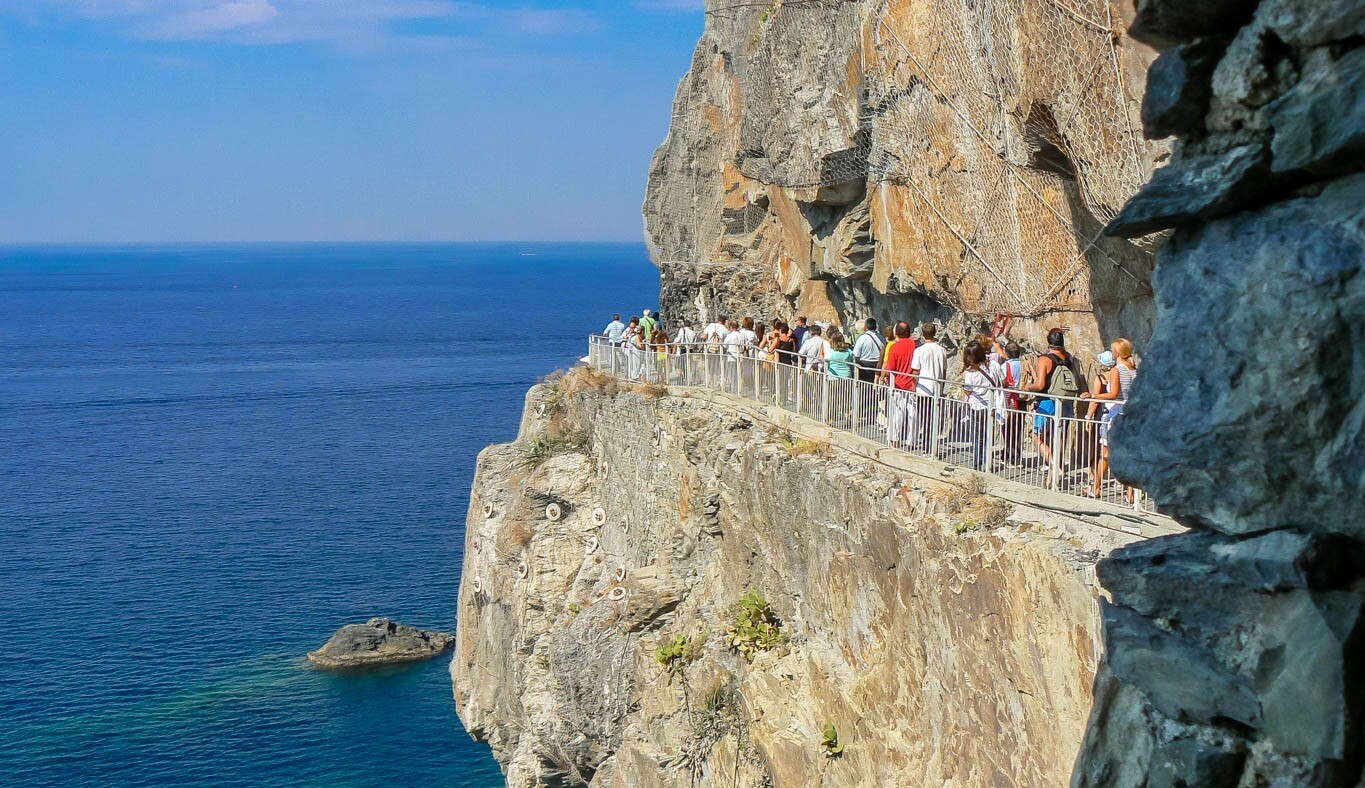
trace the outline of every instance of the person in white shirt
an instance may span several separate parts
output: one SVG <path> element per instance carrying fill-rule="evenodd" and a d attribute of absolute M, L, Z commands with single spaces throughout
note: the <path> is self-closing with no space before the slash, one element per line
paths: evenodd
<path fill-rule="evenodd" d="M 621 321 L 621 317 L 619 313 L 613 315 L 613 319 L 606 327 L 603 332 L 608 344 L 608 351 L 611 355 L 611 362 L 613 370 L 624 365 L 625 357 L 623 353 L 623 339 L 627 326 Z"/>
<path fill-rule="evenodd" d="M 613 314 L 613 319 L 606 327 L 603 333 L 612 345 L 619 345 L 626 330 L 626 326 L 621 320 L 620 314 Z"/>
<path fill-rule="evenodd" d="M 722 340 L 727 354 L 731 359 L 748 355 L 748 350 L 752 343 L 752 333 L 741 330 L 735 321 L 730 321 Z"/>
<path fill-rule="evenodd" d="M 987 348 L 979 339 L 970 343 L 964 352 L 963 392 L 968 406 L 962 417 L 973 452 L 973 468 L 978 471 L 989 471 L 991 458 L 986 455 L 995 421 L 1002 420 L 999 404 L 999 381 L 990 371 Z"/>
<path fill-rule="evenodd" d="M 680 347 L 678 349 L 680 353 L 686 353 L 692 350 L 691 345 L 695 344 L 698 340 L 697 332 L 691 328 L 691 321 L 684 318 L 681 322 L 681 326 L 674 338 L 674 343 Z"/>
<path fill-rule="evenodd" d="M 937 402 L 942 390 L 942 381 L 946 375 L 947 352 L 936 339 L 937 329 L 935 323 L 925 323 L 921 328 L 922 338 L 911 360 L 911 373 L 917 379 L 917 423 L 919 427 L 918 451 L 930 451 L 933 436 L 937 430 Z"/>
<path fill-rule="evenodd" d="M 725 382 L 726 390 L 738 394 L 740 390 L 741 359 L 747 358 L 752 343 L 748 334 L 739 328 L 739 324 L 732 320 L 727 327 L 727 332 L 723 340 L 725 355 Z"/>
<path fill-rule="evenodd" d="M 743 346 L 745 349 L 745 355 L 752 356 L 757 344 L 757 334 L 755 330 L 755 320 L 751 317 L 745 317 L 737 332 L 744 336 Z"/>
<path fill-rule="evenodd" d="M 863 325 L 864 331 L 857 339 L 853 346 L 853 353 L 858 369 L 858 380 L 869 383 L 874 382 L 880 369 L 885 346 L 885 342 L 879 334 L 877 321 L 873 318 L 868 318 Z"/>
<path fill-rule="evenodd" d="M 798 353 L 801 358 L 802 365 L 813 371 L 822 371 L 824 362 L 828 357 L 831 348 L 827 340 L 822 336 L 823 330 L 821 326 L 815 325 L 808 328 L 807 336 Z"/>
<path fill-rule="evenodd" d="M 804 341 L 798 353 L 798 363 L 809 375 L 804 386 L 804 400 L 799 407 L 803 408 L 814 408 L 819 397 L 819 389 L 826 366 L 826 361 L 832 351 L 832 345 L 823 337 L 824 327 L 817 324 L 809 327 Z"/>
<path fill-rule="evenodd" d="M 708 352 L 719 352 L 729 332 L 725 319 L 722 315 L 719 319 L 708 324 L 702 330 L 703 339 L 708 344 Z"/>
<path fill-rule="evenodd" d="M 869 316 L 863 324 L 864 331 L 856 340 L 852 349 L 857 368 L 857 378 L 863 385 L 857 387 L 861 414 L 878 413 L 878 390 L 873 386 L 881 371 L 886 346 L 886 342 L 879 333 L 877 321 Z"/>

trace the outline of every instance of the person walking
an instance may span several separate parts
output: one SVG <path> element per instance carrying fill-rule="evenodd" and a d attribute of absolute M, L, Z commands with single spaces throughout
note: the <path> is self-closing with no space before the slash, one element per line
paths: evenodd
<path fill-rule="evenodd" d="M 638 317 L 632 317 L 623 337 L 627 359 L 627 375 L 632 380 L 638 380 L 643 372 L 644 360 L 646 356 L 645 341 Z"/>
<path fill-rule="evenodd" d="M 702 331 L 703 339 L 707 346 L 707 351 L 713 353 L 721 353 L 724 341 L 729 332 L 728 325 L 725 316 L 721 316 L 705 326 Z"/>
<path fill-rule="evenodd" d="M 916 417 L 918 425 L 917 450 L 925 452 L 932 451 L 934 437 L 938 430 L 937 416 L 939 411 L 938 404 L 947 367 L 947 352 L 937 340 L 937 326 L 931 322 L 926 322 L 921 328 L 921 340 L 915 349 L 911 364 L 911 372 L 916 381 L 917 412 Z"/>
<path fill-rule="evenodd" d="M 823 371 L 825 361 L 828 357 L 830 349 L 829 342 L 822 336 L 823 330 L 820 325 L 808 326 L 806 337 L 799 352 L 803 366 L 815 372 Z"/>
<path fill-rule="evenodd" d="M 987 347 L 978 341 L 968 345 L 964 357 L 963 390 L 967 405 L 963 418 L 968 440 L 972 448 L 973 469 L 984 472 L 990 472 L 990 458 L 987 452 L 990 433 L 994 428 L 994 421 L 998 414 L 998 381 L 990 371 Z"/>
<path fill-rule="evenodd" d="M 669 352 L 670 340 L 664 329 L 656 323 L 649 340 L 649 378 L 654 382 L 666 384 L 672 377 L 672 367 Z"/>
<path fill-rule="evenodd" d="M 915 379 L 912 373 L 914 354 L 918 345 L 911 336 L 912 330 L 909 322 L 901 321 L 894 326 L 895 341 L 891 343 L 884 364 L 884 373 L 888 379 L 888 409 L 887 420 L 888 440 L 895 448 L 907 448 L 915 412 L 914 401 Z"/>
<path fill-rule="evenodd" d="M 876 319 L 869 316 L 863 323 L 863 331 L 857 338 L 852 349 L 855 358 L 858 380 L 857 393 L 860 413 L 875 413 L 879 393 L 875 385 L 881 372 L 886 343 L 881 337 Z"/>
<path fill-rule="evenodd" d="M 691 320 L 684 318 L 680 323 L 680 327 L 674 339 L 674 343 L 677 347 L 679 353 L 688 353 L 692 351 L 692 347 L 698 340 L 697 332 L 691 327 Z"/>
<path fill-rule="evenodd" d="M 799 359 L 804 375 L 804 396 L 799 402 L 798 409 L 803 412 L 809 412 L 815 408 L 814 404 L 823 389 L 825 366 L 831 350 L 830 344 L 823 336 L 823 328 L 817 324 L 808 327 L 805 340 L 799 352 Z"/>
<path fill-rule="evenodd" d="M 1098 498 L 1102 492 L 1104 481 L 1109 469 L 1110 457 L 1110 436 L 1123 411 L 1124 405 L 1131 392 L 1131 388 L 1136 378 L 1136 364 L 1133 359 L 1133 345 L 1128 339 L 1120 338 L 1111 343 L 1111 350 L 1100 354 L 1098 360 L 1104 372 L 1103 391 L 1094 393 L 1091 398 L 1106 409 L 1101 419 L 1099 435 L 1100 453 L 1089 490 L 1089 497 Z M 1131 500 L 1131 488 L 1125 485 L 1124 494 L 1126 499 Z"/>
<path fill-rule="evenodd" d="M 858 380 L 868 383 L 874 383 L 880 370 L 885 343 L 880 336 L 875 318 L 867 318 L 864 322 L 863 331 L 858 337 L 853 346 L 852 351 L 856 361 L 858 376 Z"/>
<path fill-rule="evenodd" d="M 805 315 L 798 315 L 795 320 L 795 325 L 792 331 L 793 339 L 798 350 L 803 347 L 809 331 L 807 323 L 807 319 Z"/>
<path fill-rule="evenodd" d="M 1005 356 L 1002 385 L 1005 390 L 1002 461 L 1011 465 L 1019 465 L 1022 461 L 1025 414 L 1023 399 L 1018 390 L 1023 377 L 1022 348 L 1017 342 L 1010 340 L 1004 346 Z"/>
<path fill-rule="evenodd" d="M 655 330 L 658 326 L 657 320 L 653 317 L 650 309 L 644 309 L 640 321 L 641 330 L 646 338 L 651 338 Z"/>
<path fill-rule="evenodd" d="M 835 327 L 830 329 L 828 339 L 830 347 L 826 367 L 826 377 L 823 382 L 825 407 L 825 414 L 830 424 L 845 428 L 852 427 L 851 421 L 854 399 L 859 396 L 854 379 L 856 364 L 854 353 L 842 331 Z"/>
<path fill-rule="evenodd" d="M 1034 440 L 1042 459 L 1044 473 L 1055 465 L 1064 465 L 1060 452 L 1064 439 L 1063 421 L 1074 416 L 1073 398 L 1081 395 L 1081 378 L 1076 369 L 1074 359 L 1065 347 L 1065 332 L 1058 327 L 1047 332 L 1048 351 L 1037 359 L 1034 372 L 1022 390 L 1045 396 L 1037 404 L 1033 427 Z"/>
<path fill-rule="evenodd" d="M 723 341 L 725 365 L 725 390 L 738 394 L 740 382 L 740 372 L 750 346 L 749 334 L 740 329 L 740 325 L 737 321 L 731 320 L 726 327 L 727 331 Z"/>
<path fill-rule="evenodd" d="M 612 320 L 608 323 L 603 332 L 607 345 L 607 351 L 610 355 L 610 365 L 613 372 L 621 367 L 625 360 L 622 354 L 623 340 L 626 330 L 626 324 L 621 321 L 621 317 L 618 313 L 613 315 Z"/>
<path fill-rule="evenodd" d="M 846 338 L 841 331 L 836 328 L 831 330 L 828 340 L 830 348 L 827 358 L 827 372 L 830 378 L 852 379 L 856 363 L 856 351 L 850 348 Z"/>
<path fill-rule="evenodd" d="M 618 313 L 613 315 L 612 319 L 604 329 L 603 334 L 612 346 L 619 346 L 626 329 L 626 325 L 621 320 L 621 315 Z"/>
<path fill-rule="evenodd" d="M 686 386 L 694 383 L 693 376 L 698 374 L 694 367 L 697 360 L 693 355 L 698 341 L 698 335 L 691 325 L 691 319 L 683 318 L 680 322 L 678 330 L 672 341 L 670 350 L 676 358 L 674 372 L 679 381 Z"/>

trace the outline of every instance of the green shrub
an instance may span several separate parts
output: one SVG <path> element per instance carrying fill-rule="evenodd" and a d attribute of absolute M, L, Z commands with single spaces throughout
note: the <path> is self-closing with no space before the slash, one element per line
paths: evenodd
<path fill-rule="evenodd" d="M 758 652 L 769 651 L 786 642 L 787 636 L 782 631 L 782 624 L 762 595 L 751 589 L 740 600 L 739 609 L 735 622 L 727 630 L 730 647 L 745 657 L 747 661 L 752 661 Z"/>
<path fill-rule="evenodd" d="M 687 664 L 699 656 L 706 637 L 705 632 L 695 636 L 679 635 L 670 640 L 660 642 L 656 650 L 655 657 L 656 662 L 664 667 L 670 685 L 674 678 L 681 677 Z"/>
<path fill-rule="evenodd" d="M 845 745 L 839 739 L 838 732 L 833 721 L 828 720 L 824 723 L 821 742 L 827 758 L 833 758 L 840 757 L 844 751 Z"/>

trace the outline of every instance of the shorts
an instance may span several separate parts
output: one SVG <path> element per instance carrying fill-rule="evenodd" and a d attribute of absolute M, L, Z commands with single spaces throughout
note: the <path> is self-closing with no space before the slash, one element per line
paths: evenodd
<path fill-rule="evenodd" d="M 1056 414 L 1056 400 L 1044 399 L 1039 401 L 1036 410 L 1033 423 L 1033 431 L 1038 434 L 1042 434 L 1046 430 L 1051 419 L 1047 418 Z"/>
<path fill-rule="evenodd" d="M 1099 432 L 1100 444 L 1107 447 L 1109 435 L 1114 425 L 1122 414 L 1123 410 L 1123 404 L 1118 404 L 1107 410 L 1100 422 Z"/>

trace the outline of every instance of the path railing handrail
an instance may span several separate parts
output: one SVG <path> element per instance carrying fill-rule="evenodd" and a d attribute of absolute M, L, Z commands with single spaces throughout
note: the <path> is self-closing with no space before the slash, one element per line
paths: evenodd
<path fill-rule="evenodd" d="M 1089 498 L 1138 511 L 1154 511 L 1140 491 L 1119 485 L 1099 464 L 1108 434 L 1126 401 L 1052 395 L 1004 386 L 973 385 L 961 380 L 916 375 L 914 388 L 896 388 L 889 378 L 898 374 L 875 370 L 875 380 L 858 379 L 857 361 L 835 361 L 847 375 L 835 374 L 828 359 L 809 365 L 794 351 L 782 351 L 771 357 L 761 349 L 706 341 L 647 344 L 643 348 L 599 334 L 589 337 L 588 365 L 624 380 L 702 387 L 744 397 L 813 418 L 832 428 L 882 442 L 894 448 L 1040 488 Z M 1082 413 L 1093 406 L 1103 406 L 1105 417 L 1097 421 Z M 1024 397 L 1038 403 L 1051 400 L 1050 411 L 1028 409 Z"/>
<path fill-rule="evenodd" d="M 972 385 L 973 389 L 982 388 L 1000 396 L 1017 395 L 1087 406 L 1099 402 L 1102 406 L 1126 405 L 1126 398 L 1100 399 L 1093 396 L 1079 396 L 1071 397 L 1001 385 L 980 387 Z M 707 353 L 714 356 L 734 358 L 742 357 L 730 351 L 730 346 L 699 341 L 690 343 L 647 343 L 642 352 L 657 352 L 661 350 L 670 355 L 678 355 L 682 353 Z M 941 387 L 969 385 L 960 379 L 939 378 L 925 375 L 890 371 L 879 368 L 878 372 L 893 380 L 900 376 L 937 383 Z M 777 359 L 768 359 L 766 353 L 756 346 L 746 348 L 743 357 L 774 364 L 784 363 Z M 827 370 L 823 368 L 814 370 L 804 362 L 789 366 L 803 371 L 827 374 Z M 589 337 L 590 343 L 597 342 L 607 345 L 612 344 L 607 336 L 594 334 Z M 785 351 L 790 355 L 798 359 L 802 358 L 798 351 Z M 827 366 L 829 360 L 819 360 L 820 364 Z M 621 349 L 630 349 L 622 343 Z"/>

